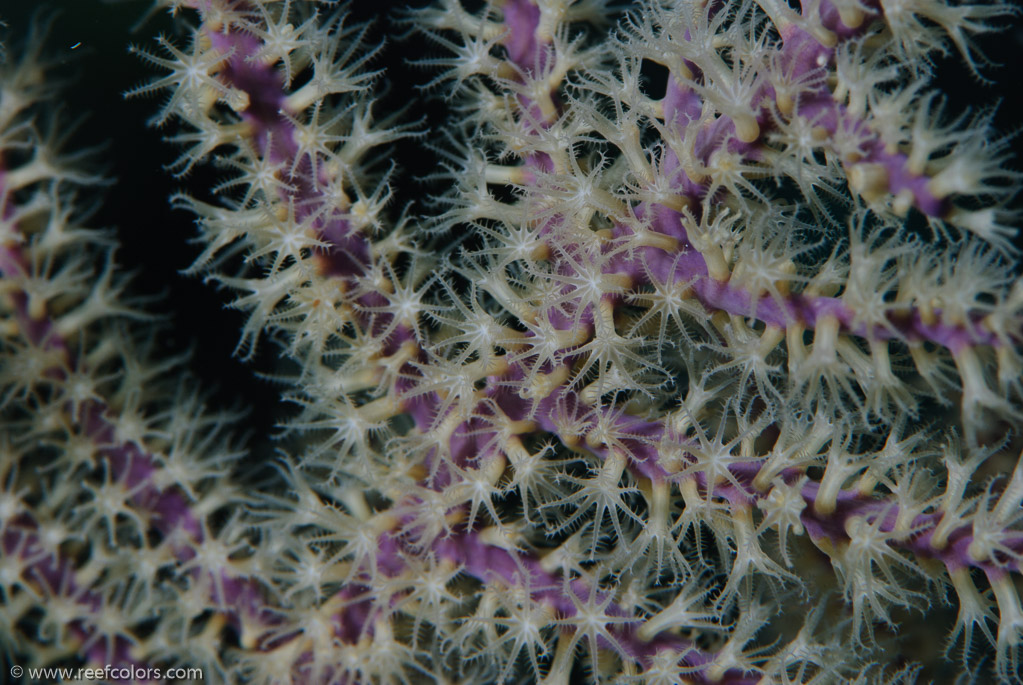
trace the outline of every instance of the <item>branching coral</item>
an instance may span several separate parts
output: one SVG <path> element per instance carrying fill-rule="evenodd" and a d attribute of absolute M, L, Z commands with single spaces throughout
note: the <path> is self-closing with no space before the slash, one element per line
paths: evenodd
<path fill-rule="evenodd" d="M 1023 418 L 1023 303 L 1012 207 L 1020 178 L 986 115 L 949 119 L 929 82 L 938 56 L 955 48 L 975 73 L 984 67 L 974 40 L 1014 13 L 1008 5 L 824 1 L 812 2 L 651 0 L 621 9 L 600 0 L 512 0 L 475 4 L 446 0 L 404 16 L 447 55 L 422 59 L 424 89 L 451 111 L 443 132 L 404 113 L 378 111 L 385 70 L 361 28 L 328 3 L 262 0 L 169 0 L 187 26 L 185 40 L 161 39 L 162 52 L 134 51 L 163 72 L 129 94 L 165 93 L 155 124 L 177 123 L 171 139 L 188 148 L 171 169 L 183 174 L 216 161 L 233 175 L 215 188 L 190 188 L 173 199 L 196 216 L 202 252 L 192 269 L 235 293 L 233 306 L 247 313 L 238 354 L 273 340 L 284 360 L 276 379 L 298 411 L 282 423 L 284 441 L 272 478 L 243 487 L 237 449 L 221 437 L 231 417 L 206 412 L 185 380 L 170 390 L 155 380 L 173 368 L 138 343 L 150 324 L 109 268 L 109 237 L 77 227 L 71 189 L 97 182 L 50 152 L 27 111 L 43 97 L 33 55 L 6 69 L 3 80 L 0 265 L 5 298 L 0 586 L 7 650 L 31 662 L 203 666 L 209 679 L 262 682 L 906 682 L 934 672 L 941 650 L 901 651 L 940 623 L 950 658 L 964 674 L 1013 683 L 1020 676 L 1023 473 L 1015 440 Z M 394 149 L 436 153 L 442 193 L 397 215 L 389 206 L 400 169 L 388 163 Z"/>

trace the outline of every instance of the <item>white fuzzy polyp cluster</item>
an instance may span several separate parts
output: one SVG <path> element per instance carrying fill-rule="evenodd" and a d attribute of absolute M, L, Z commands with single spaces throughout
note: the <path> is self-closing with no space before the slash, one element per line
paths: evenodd
<path fill-rule="evenodd" d="M 31 663 L 203 664 L 208 679 L 271 683 L 540 682 L 703 683 L 899 681 L 936 677 L 944 655 L 978 679 L 1020 680 L 1023 469 L 1018 458 L 1023 360 L 1023 300 L 1011 203 L 1020 181 L 987 114 L 950 117 L 930 81 L 935 56 L 957 50 L 976 74 L 984 64 L 971 40 L 1014 12 L 1001 4 L 948 5 L 937 0 L 787 2 L 650 0 L 623 12 L 602 0 L 439 1 L 404 18 L 446 54 L 417 62 L 431 73 L 413 94 L 449 110 L 438 131 L 381 107 L 386 69 L 358 26 L 330 3 L 269 0 L 161 1 L 185 17 L 186 38 L 135 52 L 163 73 L 129 94 L 165 93 L 155 124 L 176 124 L 170 139 L 187 148 L 171 169 L 182 175 L 215 159 L 231 176 L 214 188 L 188 188 L 173 200 L 196 215 L 203 250 L 192 269 L 225 286 L 248 316 L 238 348 L 245 357 L 268 338 L 288 361 L 275 377 L 298 410 L 285 421 L 275 475 L 253 488 L 236 481 L 246 462 L 219 436 L 230 417 L 207 413 L 184 383 L 154 382 L 173 367 L 136 342 L 150 323 L 110 268 L 110 236 L 78 227 L 71 188 L 98 182 L 58 155 L 29 112 L 45 93 L 36 56 L 4 70 L 0 94 L 0 334 L 0 552 L 0 641 Z M 402 154 L 435 154 L 444 190 L 423 200 L 393 196 Z"/>

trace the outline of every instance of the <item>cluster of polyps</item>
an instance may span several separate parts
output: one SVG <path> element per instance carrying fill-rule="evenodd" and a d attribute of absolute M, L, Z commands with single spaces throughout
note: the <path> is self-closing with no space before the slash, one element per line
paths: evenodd
<path fill-rule="evenodd" d="M 1019 178 L 1004 168 L 1004 147 L 979 119 L 967 128 L 945 124 L 927 84 L 930 57 L 950 40 L 974 66 L 969 37 L 1009 10 L 935 3 L 809 2 L 800 14 L 783 2 L 645 2 L 608 29 L 611 12 L 600 0 L 504 0 L 471 10 L 454 0 L 409 15 L 407 19 L 450 53 L 423 62 L 463 123 L 429 134 L 451 190 L 431 200 L 437 212 L 392 222 L 386 146 L 421 150 L 424 131 L 373 109 L 378 72 L 360 43 L 366 29 L 348 25 L 329 5 L 274 0 L 170 0 L 196 21 L 184 48 L 163 40 L 161 55 L 135 51 L 168 73 L 133 92 L 170 90 L 156 123 L 178 120 L 182 173 L 214 157 L 238 173 L 209 197 L 178 195 L 176 202 L 197 214 L 205 249 L 195 266 L 238 293 L 235 305 L 249 312 L 241 350 L 250 350 L 265 332 L 294 363 L 287 394 L 302 410 L 288 422 L 279 479 L 242 495 L 227 485 L 226 455 L 215 447 L 206 461 L 161 447 L 175 431 L 135 397 L 145 375 L 109 376 L 110 356 L 92 337 L 78 343 L 60 325 L 68 306 L 30 305 L 35 287 L 9 276 L 36 262 L 10 247 L 3 266 L 14 293 L 13 319 L 28 350 L 83 348 L 49 371 L 47 412 L 17 377 L 4 376 L 5 391 L 50 442 L 45 455 L 55 466 L 46 482 L 29 487 L 24 466 L 41 448 L 16 440 L 5 491 L 13 502 L 3 550 L 16 564 L 11 596 L 18 597 L 11 634 L 38 633 L 17 646 L 42 661 L 58 641 L 61 654 L 193 664 L 197 653 L 222 677 L 266 682 L 405 682 L 456 677 L 475 681 L 594 679 L 639 682 L 839 681 L 872 672 L 878 680 L 912 676 L 896 657 L 900 639 L 946 620 L 904 609 L 927 609 L 950 583 L 957 596 L 958 614 L 947 625 L 968 667 L 1016 678 L 1023 622 L 1019 594 L 1023 469 L 995 434 L 1020 424 L 1023 288 L 1011 288 L 1015 253 L 1006 205 Z M 42 550 L 43 531 L 73 525 L 85 527 L 83 544 Z M 53 635 L 46 603 L 74 612 L 74 634 Z M 968 660 L 977 639 L 996 645 L 994 664 Z M 124 557 L 149 570 L 136 577 L 103 564 Z M 101 378 L 78 409 L 81 386 L 61 379 Z M 12 235 L 34 235 L 33 223 L 18 221 Z M 88 428 L 52 430 L 53 417 Z M 37 266 L 39 282 L 56 280 L 55 270 Z M 927 424 L 926 411 L 955 427 Z"/>

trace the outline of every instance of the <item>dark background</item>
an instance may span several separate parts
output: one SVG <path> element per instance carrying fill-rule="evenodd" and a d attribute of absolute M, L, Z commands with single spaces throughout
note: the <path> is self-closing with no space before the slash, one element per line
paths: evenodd
<path fill-rule="evenodd" d="M 0 20 L 4 20 L 8 59 L 16 60 L 31 26 L 49 24 L 44 54 L 57 65 L 51 74 L 59 85 L 56 98 L 65 126 L 76 125 L 65 149 L 72 152 L 89 147 L 96 148 L 88 163 L 113 181 L 112 186 L 95 189 L 103 203 L 86 225 L 115 229 L 121 246 L 116 253 L 119 266 L 134 271 L 134 292 L 164 295 L 155 308 L 171 319 L 159 334 L 157 355 L 193 350 L 188 367 L 210 394 L 210 404 L 227 407 L 242 404 L 250 413 L 250 425 L 263 435 L 280 418 L 279 391 L 258 375 L 273 372 L 279 367 L 276 348 L 262 337 L 255 358 L 246 364 L 233 356 L 246 315 L 228 307 L 231 295 L 182 272 L 201 251 L 188 241 L 197 235 L 192 213 L 170 208 L 169 196 L 180 189 L 210 201 L 201 191 L 228 178 L 229 170 L 197 165 L 187 178 L 177 179 L 164 168 L 178 157 L 180 149 L 162 139 L 178 130 L 173 122 L 161 130 L 146 126 L 168 91 L 126 100 L 124 92 L 163 73 L 127 52 L 130 43 L 164 57 L 154 38 L 161 33 L 183 48 L 188 38 L 167 12 L 150 13 L 151 1 L 52 0 L 45 3 L 0 0 Z M 407 64 L 405 58 L 440 53 L 417 35 L 399 43 L 390 41 L 372 67 L 387 67 L 391 89 L 375 112 L 399 108 L 420 97 L 412 84 L 425 82 L 428 71 Z M 396 22 L 402 9 L 423 4 L 388 0 L 356 1 L 349 7 L 347 24 L 371 21 L 370 45 L 408 30 Z M 423 154 L 398 160 L 411 176 L 421 176 L 433 169 Z M 402 179 L 395 195 L 398 209 L 423 190 L 410 179 Z M 409 117 L 438 116 L 439 106 L 417 106 Z"/>

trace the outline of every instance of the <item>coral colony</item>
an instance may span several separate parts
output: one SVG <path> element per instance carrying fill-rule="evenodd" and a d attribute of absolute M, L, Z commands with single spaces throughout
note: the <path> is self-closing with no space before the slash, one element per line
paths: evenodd
<path fill-rule="evenodd" d="M 171 202 L 193 213 L 202 247 L 191 271 L 233 292 L 233 306 L 246 313 L 238 355 L 275 344 L 283 396 L 298 409 L 282 420 L 272 475 L 252 484 L 236 417 L 206 410 L 197 387 L 152 345 L 156 304 L 134 300 L 114 258 L 114 236 L 82 225 L 97 183 L 41 113 L 54 96 L 41 46 L 8 47 L 0 94 L 0 351 L 0 643 L 12 664 L 117 669 L 202 668 L 205 683 L 787 683 L 1020 682 L 1023 638 L 1023 464 L 1023 295 L 1013 202 L 1021 180 L 987 112 L 956 110 L 932 84 L 937 56 L 958 58 L 980 80 L 987 64 L 977 45 L 1015 14 L 1009 5 L 917 0 L 651 0 L 618 6 L 608 0 L 441 0 L 403 14 L 403 29 L 432 41 L 414 97 L 447 109 L 440 127 L 374 106 L 387 81 L 377 44 L 337 4 L 282 0 L 158 0 L 184 25 L 181 34 L 131 48 L 153 75 L 128 96 L 156 96 L 150 110 L 181 153 L 173 167 L 186 189 Z M 422 200 L 395 197 L 394 149 L 435 159 Z M 216 188 L 189 186 L 189 172 L 217 163 L 227 178 Z"/>

